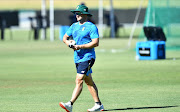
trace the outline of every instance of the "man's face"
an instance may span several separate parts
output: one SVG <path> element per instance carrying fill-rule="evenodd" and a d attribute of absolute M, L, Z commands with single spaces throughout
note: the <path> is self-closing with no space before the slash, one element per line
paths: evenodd
<path fill-rule="evenodd" d="M 75 13 L 77 21 L 80 21 L 84 19 L 87 15 L 81 14 L 81 12 L 77 12 Z"/>

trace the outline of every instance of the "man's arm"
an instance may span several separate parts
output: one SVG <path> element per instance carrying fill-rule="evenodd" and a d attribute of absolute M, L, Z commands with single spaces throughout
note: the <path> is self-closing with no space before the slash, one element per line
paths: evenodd
<path fill-rule="evenodd" d="M 68 40 L 69 37 L 66 33 L 63 37 L 63 41 L 69 48 L 69 44 L 70 44 L 72 40 Z"/>
<path fill-rule="evenodd" d="M 89 49 L 99 46 L 99 38 L 94 38 L 96 39 L 91 39 L 93 40 L 89 43 L 81 45 L 74 45 L 74 50 L 85 49 Z"/>

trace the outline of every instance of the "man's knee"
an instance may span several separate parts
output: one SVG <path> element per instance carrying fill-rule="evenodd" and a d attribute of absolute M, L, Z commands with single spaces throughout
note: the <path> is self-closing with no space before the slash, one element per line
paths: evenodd
<path fill-rule="evenodd" d="M 75 83 L 78 84 L 82 84 L 83 82 L 83 80 L 81 79 L 76 79 Z"/>
<path fill-rule="evenodd" d="M 94 82 L 90 79 L 86 79 L 85 82 L 88 86 L 93 86 L 94 84 Z"/>
<path fill-rule="evenodd" d="M 84 75 L 80 74 L 77 74 L 75 83 L 79 85 L 81 85 L 82 84 L 84 79 Z"/>

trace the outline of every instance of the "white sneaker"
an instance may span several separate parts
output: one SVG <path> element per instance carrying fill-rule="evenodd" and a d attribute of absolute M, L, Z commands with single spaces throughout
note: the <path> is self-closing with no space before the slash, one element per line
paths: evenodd
<path fill-rule="evenodd" d="M 66 110 L 66 112 L 72 112 L 72 109 L 73 107 L 70 102 L 65 103 L 61 102 L 59 104 L 62 108 Z"/>
<path fill-rule="evenodd" d="M 86 110 L 89 112 L 100 111 L 104 111 L 104 106 L 103 105 L 99 105 L 95 103 L 94 107 L 91 107 L 93 108 Z"/>

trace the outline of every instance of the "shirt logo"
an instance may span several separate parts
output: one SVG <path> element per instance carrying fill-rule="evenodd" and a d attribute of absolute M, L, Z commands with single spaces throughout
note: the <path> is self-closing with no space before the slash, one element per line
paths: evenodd
<path fill-rule="evenodd" d="M 84 31 L 85 27 L 84 28 L 83 26 L 82 31 Z"/>
<path fill-rule="evenodd" d="M 80 8 L 79 7 L 78 5 L 76 9 Z"/>

